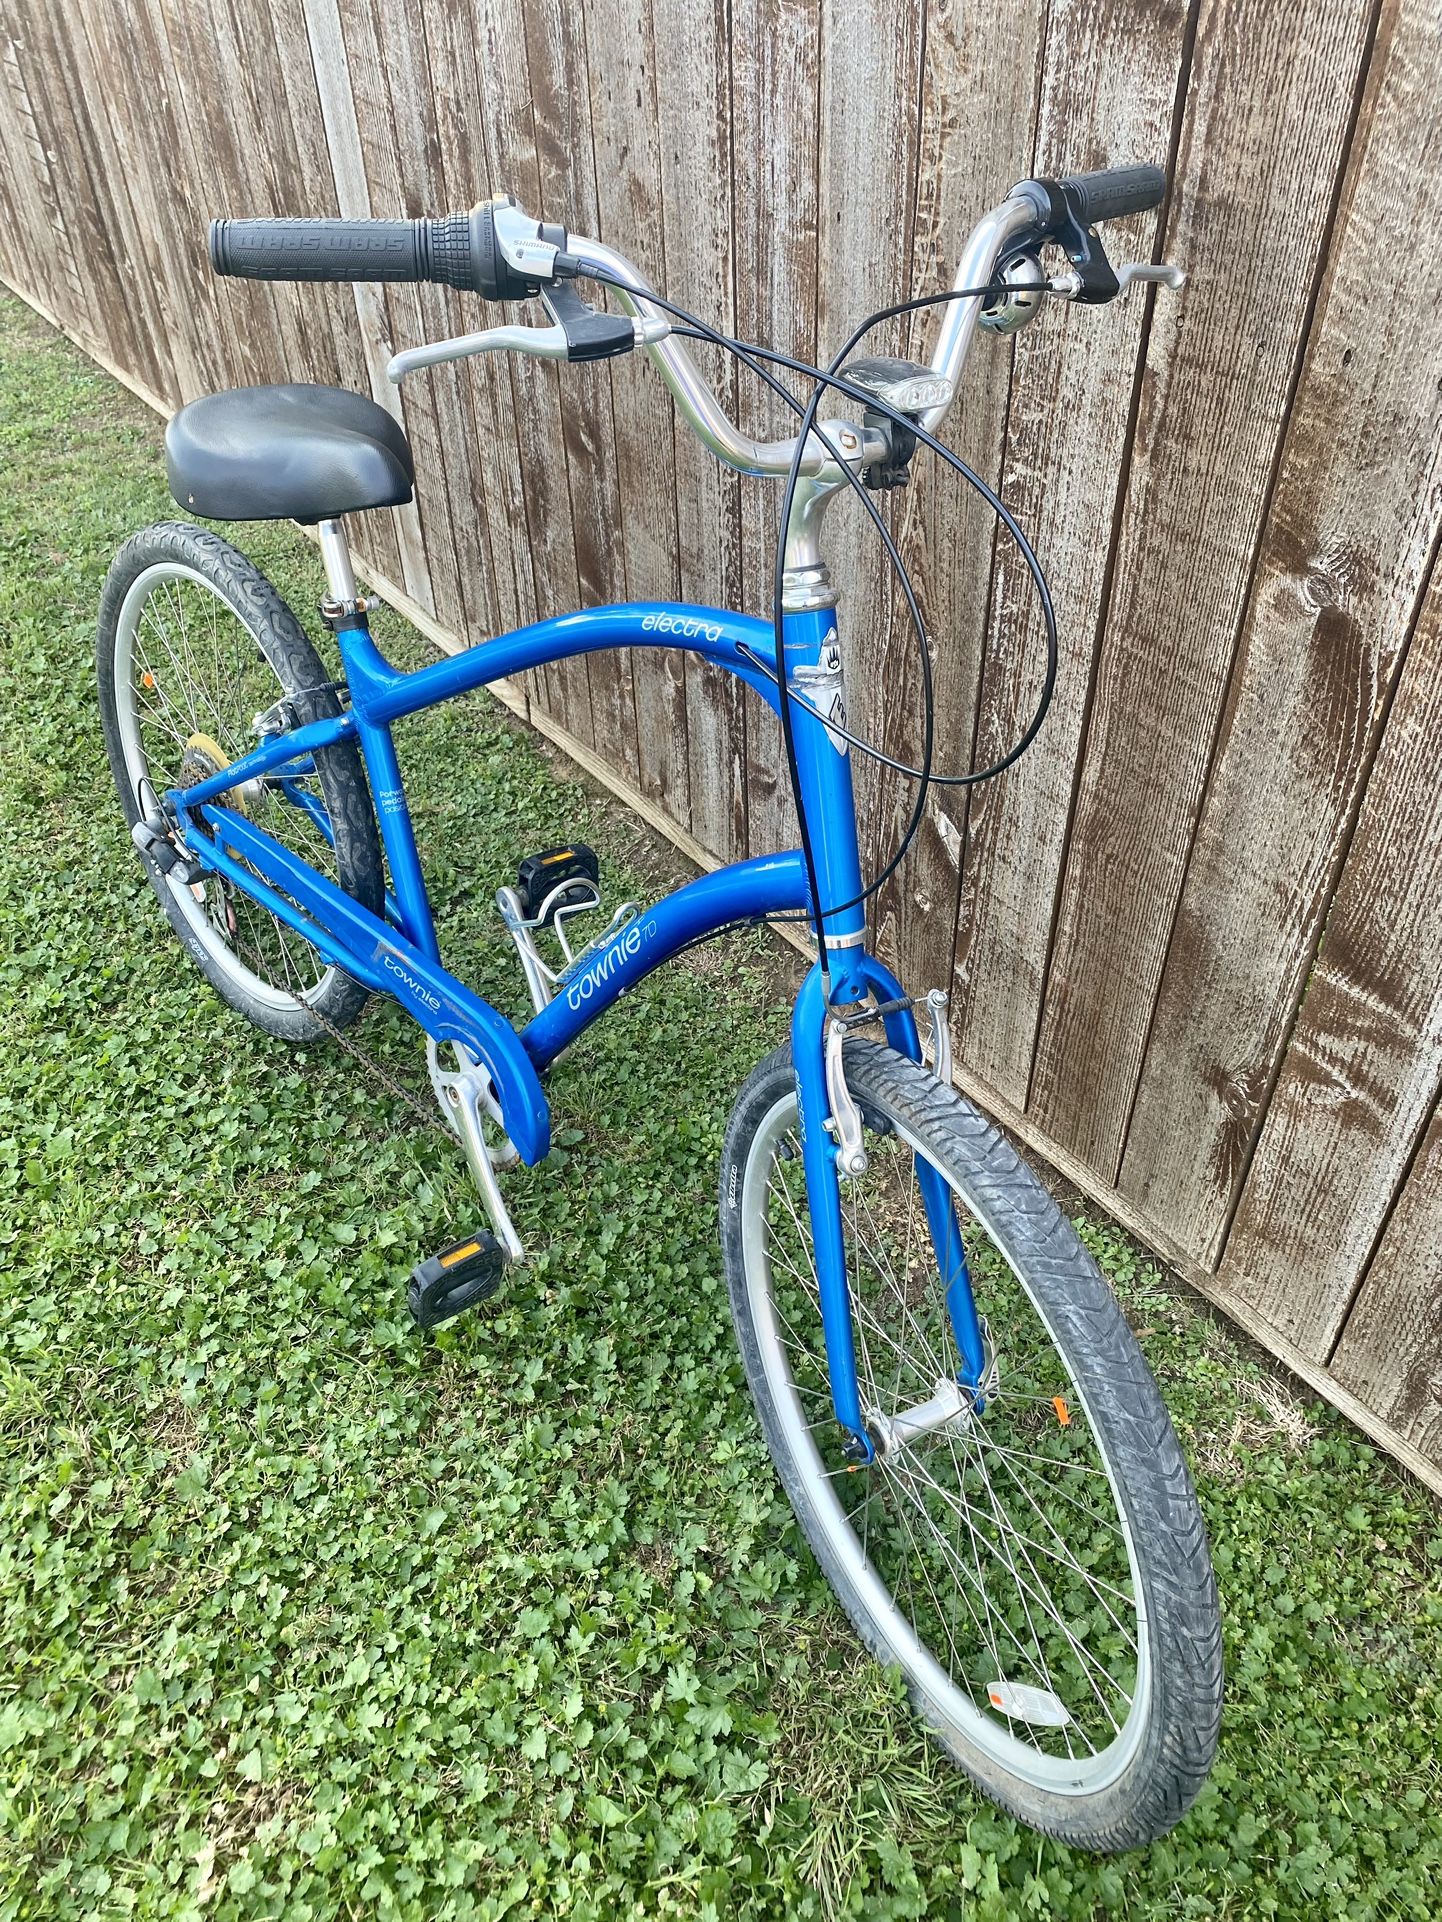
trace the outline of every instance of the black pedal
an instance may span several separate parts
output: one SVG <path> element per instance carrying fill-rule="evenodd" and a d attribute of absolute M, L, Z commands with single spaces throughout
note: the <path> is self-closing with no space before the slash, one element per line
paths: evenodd
<path fill-rule="evenodd" d="M 449 1247 L 415 1266 L 407 1296 L 408 1309 L 419 1328 L 430 1329 L 494 1295 L 501 1286 L 507 1260 L 497 1240 L 484 1230 Z"/>
<path fill-rule="evenodd" d="M 551 925 L 557 909 L 593 905 L 600 893 L 599 859 L 593 849 L 580 842 L 541 851 L 522 860 L 517 870 L 517 889 L 526 920 L 537 921 L 545 907 L 544 925 Z"/>

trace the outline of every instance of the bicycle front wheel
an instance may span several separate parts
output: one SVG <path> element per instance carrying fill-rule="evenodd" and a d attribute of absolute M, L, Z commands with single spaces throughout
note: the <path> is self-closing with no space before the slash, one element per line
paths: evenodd
<path fill-rule="evenodd" d="M 1109 1288 L 1054 1201 L 987 1120 L 918 1065 L 872 1042 L 846 1043 L 846 1078 L 864 1118 L 868 1171 L 841 1186 L 859 1387 L 876 1458 L 868 1467 L 848 1460 L 832 1409 L 789 1054 L 784 1049 L 759 1065 L 732 1115 L 722 1168 L 722 1246 L 742 1357 L 774 1462 L 810 1546 L 867 1647 L 903 1672 L 919 1716 L 990 1797 L 1034 1827 L 1076 1845 L 1114 1851 L 1146 1843 L 1176 1823 L 1201 1789 L 1216 1746 L 1223 1687 L 1218 1603 L 1200 1510 L 1174 1431 L 1153 1378 Z M 955 1393 L 961 1365 L 916 1176 L 923 1161 L 942 1175 L 956 1209 L 990 1360 L 980 1399 Z"/>

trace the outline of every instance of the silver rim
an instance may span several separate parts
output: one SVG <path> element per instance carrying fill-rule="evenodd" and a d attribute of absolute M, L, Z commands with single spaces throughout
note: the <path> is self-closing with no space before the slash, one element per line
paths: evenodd
<path fill-rule="evenodd" d="M 188 753 L 196 766 L 215 761 L 214 747 L 230 762 L 256 744 L 252 720 L 286 691 L 239 610 L 203 573 L 180 562 L 160 562 L 139 573 L 122 601 L 116 624 L 113 682 L 120 739 L 132 799 L 149 784 L 157 796 L 180 783 Z M 246 995 L 276 1012 L 319 1001 L 335 974 L 305 941 L 258 904 L 213 876 L 194 887 L 162 876 L 197 943 Z M 318 824 L 276 790 L 257 786 L 247 793 L 247 813 L 329 877 L 337 880 L 334 852 Z M 319 798 L 318 783 L 312 778 L 303 785 Z"/>
<path fill-rule="evenodd" d="M 939 1731 L 1038 1790 L 1061 1795 L 1095 1795 L 1120 1778 L 1142 1743 L 1150 1713 L 1152 1671 L 1146 1611 L 1132 1531 L 1087 1404 L 1027 1283 L 985 1233 L 943 1168 L 956 1201 L 979 1306 L 994 1332 L 996 1381 L 985 1411 L 892 1443 L 870 1469 L 847 1464 L 831 1406 L 792 1094 L 772 1106 L 752 1140 L 743 1179 L 742 1252 L 746 1292 L 772 1406 L 810 1511 L 885 1655 L 903 1670 L 923 1716 Z M 923 1405 L 959 1365 L 913 1172 L 914 1155 L 938 1166 L 920 1141 L 893 1117 L 893 1133 L 868 1136 L 869 1172 L 842 1185 L 859 1384 L 872 1433 Z"/>

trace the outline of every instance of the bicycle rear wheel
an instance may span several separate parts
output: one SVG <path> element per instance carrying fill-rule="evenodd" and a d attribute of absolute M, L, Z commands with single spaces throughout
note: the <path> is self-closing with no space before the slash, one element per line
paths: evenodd
<path fill-rule="evenodd" d="M 161 523 L 133 536 L 118 553 L 104 584 L 97 641 L 97 678 L 105 745 L 128 827 L 156 808 L 161 794 L 208 778 L 255 746 L 254 719 L 281 698 L 325 687 L 328 677 L 315 648 L 278 592 L 254 564 L 217 535 L 188 523 Z M 369 992 L 343 970 L 325 963 L 300 934 L 216 873 L 192 885 L 141 857 L 173 930 L 221 997 L 263 1031 L 296 1044 L 310 1044 L 357 1019 Z M 315 754 L 299 778 L 251 781 L 228 801 L 375 913 L 383 903 L 383 874 L 377 831 L 361 759 L 354 743 L 344 742 Z M 341 711 L 333 691 L 310 696 L 316 719 Z"/>
<path fill-rule="evenodd" d="M 732 1115 L 722 1168 L 722 1246 L 743 1361 L 776 1467 L 812 1550 L 868 1648 L 903 1671 L 920 1718 L 991 1797 L 1031 1825 L 1074 1844 L 1111 1851 L 1144 1844 L 1175 1824 L 1201 1789 L 1216 1746 L 1223 1681 L 1218 1603 L 1200 1511 L 1174 1432 L 1153 1378 L 1108 1286 L 1051 1198 L 987 1120 L 920 1067 L 873 1042 L 846 1043 L 846 1079 L 864 1117 L 868 1172 L 841 1185 L 859 1386 L 877 1460 L 864 1468 L 848 1461 L 831 1405 L 789 1056 L 785 1049 L 759 1065 Z M 920 1159 L 941 1173 L 953 1196 L 991 1361 L 979 1406 L 954 1392 L 960 1364 L 916 1179 Z"/>

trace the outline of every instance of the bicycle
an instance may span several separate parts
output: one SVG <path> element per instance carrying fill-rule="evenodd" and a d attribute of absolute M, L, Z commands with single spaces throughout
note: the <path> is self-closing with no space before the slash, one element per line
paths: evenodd
<path fill-rule="evenodd" d="M 422 1027 L 434 1091 L 474 1173 L 488 1225 L 416 1266 L 408 1301 L 425 1328 L 486 1297 L 524 1252 L 501 1191 L 501 1170 L 548 1154 L 547 1069 L 635 983 L 685 947 L 740 922 L 801 918 L 817 944 L 782 1048 L 756 1066 L 731 1114 L 720 1171 L 720 1245 L 744 1368 L 773 1460 L 807 1541 L 867 1648 L 901 1671 L 920 1719 L 989 1795 L 1029 1824 L 1074 1844 L 1113 1851 L 1147 1842 L 1177 1821 L 1202 1787 L 1217 1743 L 1222 1683 L 1218 1604 L 1200 1510 L 1164 1403 L 1114 1297 L 1057 1204 L 1000 1133 L 952 1088 L 944 995 L 917 1003 L 868 947 L 850 755 L 835 600 L 820 539 L 824 508 L 843 486 L 867 494 L 905 481 L 915 451 L 935 441 L 978 327 L 1013 332 L 1052 295 L 1100 305 L 1135 280 L 1181 284 L 1169 266 L 1111 267 L 1097 223 L 1161 203 L 1161 171 L 1139 167 L 1021 184 L 971 232 L 952 292 L 887 311 L 941 304 L 944 318 L 930 363 L 838 357 L 825 371 L 728 339 L 659 296 L 623 255 L 530 217 L 506 197 L 436 221 L 257 220 L 212 222 L 210 257 L 217 272 L 281 280 L 436 280 L 498 301 L 541 300 L 549 326 L 507 325 L 397 353 L 394 380 L 440 361 L 497 350 L 574 361 L 645 349 L 703 444 L 740 473 L 787 480 L 773 619 L 663 602 L 600 607 L 540 622 L 406 673 L 392 667 L 372 637 L 341 517 L 410 500 L 414 461 L 397 420 L 371 399 L 315 385 L 233 389 L 183 407 L 166 433 L 171 491 L 201 518 L 295 520 L 316 525 L 329 590 L 320 610 L 343 664 L 336 680 L 272 586 L 236 548 L 190 523 L 164 522 L 131 538 L 113 563 L 102 595 L 97 660 L 106 747 L 132 837 L 171 926 L 220 997 L 269 1035 L 301 1045 L 347 1029 L 372 994 L 391 996 Z M 782 717 L 802 845 L 705 873 L 650 907 L 625 906 L 585 943 L 573 925 L 602 904 L 598 863 L 582 845 L 541 850 L 496 897 L 535 1010 L 520 1032 L 443 965 L 391 732 L 400 717 L 593 648 L 681 646 L 732 673 Z M 720 341 L 760 374 L 789 364 L 816 382 L 794 438 L 757 443 L 731 421 L 685 350 L 691 336 Z M 862 404 L 863 421 L 816 418 L 824 391 Z M 613 290 L 621 312 L 588 305 L 574 284 L 585 278 Z M 933 774 L 929 710 L 919 809 Z M 1055 245 L 1070 265 L 1049 275 L 1041 257 Z"/>

